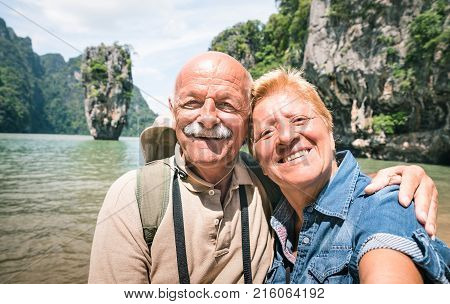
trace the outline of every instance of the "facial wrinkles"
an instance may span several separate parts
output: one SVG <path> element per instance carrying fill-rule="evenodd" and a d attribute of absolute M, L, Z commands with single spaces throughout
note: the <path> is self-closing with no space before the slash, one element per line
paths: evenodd
<path fill-rule="evenodd" d="M 278 93 L 266 98 L 271 98 L 268 100 L 261 100 L 262 104 L 258 105 L 264 107 L 260 109 L 255 108 L 257 116 L 265 116 L 255 121 L 255 138 L 258 142 L 261 133 L 271 127 L 276 128 L 275 133 L 267 140 L 262 139 L 261 143 L 266 145 L 270 143 L 275 144 L 278 142 L 278 136 L 282 137 L 283 144 L 287 144 L 290 139 L 290 145 L 297 146 L 302 139 L 303 132 L 307 132 L 311 131 L 313 127 L 312 123 L 312 119 L 308 119 L 304 125 L 295 125 L 295 119 L 302 116 L 306 118 L 312 118 L 317 116 L 310 102 L 299 102 L 298 98 L 293 97 L 288 94 L 280 94 Z M 278 160 L 279 156 L 276 153 L 272 154 L 272 158 Z M 274 106 L 277 102 L 280 106 L 279 108 L 275 108 Z M 274 147 L 270 149 L 274 152 L 278 149 Z M 266 112 L 261 110 L 268 110 Z"/>
<path fill-rule="evenodd" d="M 183 101 L 191 97 L 195 99 L 198 98 L 205 102 L 207 99 L 211 99 L 216 103 L 226 99 L 238 112 L 244 112 L 248 115 L 248 102 L 241 92 L 234 87 L 230 86 L 231 82 L 225 81 L 221 79 L 201 77 L 198 77 L 189 81 L 190 84 L 183 87 L 179 90 L 176 102 L 177 104 L 181 101 Z"/>

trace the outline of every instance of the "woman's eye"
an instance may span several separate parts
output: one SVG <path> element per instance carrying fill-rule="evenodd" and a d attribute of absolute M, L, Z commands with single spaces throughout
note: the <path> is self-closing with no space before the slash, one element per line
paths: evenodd
<path fill-rule="evenodd" d="M 261 132 L 258 140 L 260 140 L 266 138 L 270 136 L 272 132 L 270 129 L 266 129 L 268 130 L 263 130 L 265 131 Z"/>
<path fill-rule="evenodd" d="M 293 123 L 297 125 L 304 125 L 309 119 L 310 118 L 303 116 L 299 116 L 301 117 L 297 117 L 292 120 Z"/>

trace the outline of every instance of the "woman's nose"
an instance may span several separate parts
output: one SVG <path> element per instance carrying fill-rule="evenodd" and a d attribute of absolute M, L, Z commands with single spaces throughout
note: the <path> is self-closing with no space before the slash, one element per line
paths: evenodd
<path fill-rule="evenodd" d="M 279 124 L 278 129 L 278 142 L 281 144 L 285 145 L 289 145 L 296 136 L 294 129 L 290 124 L 286 122 L 283 122 Z"/>
<path fill-rule="evenodd" d="M 286 149 L 290 147 L 292 143 L 298 136 L 294 129 L 289 123 L 284 123 L 286 124 L 280 124 L 278 128 L 277 148 L 277 152 L 279 153 L 283 153 Z"/>

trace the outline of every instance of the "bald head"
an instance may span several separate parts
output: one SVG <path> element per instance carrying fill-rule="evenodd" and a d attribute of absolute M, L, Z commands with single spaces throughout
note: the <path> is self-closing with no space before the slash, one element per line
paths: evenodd
<path fill-rule="evenodd" d="M 197 79 L 198 76 L 207 74 L 211 76 L 223 79 L 229 82 L 229 85 L 241 91 L 248 99 L 242 101 L 247 103 L 250 101 L 251 93 L 251 89 L 253 81 L 249 72 L 243 67 L 241 63 L 232 57 L 224 53 L 212 51 L 205 52 L 191 58 L 182 68 L 178 74 L 176 79 L 174 91 L 175 95 L 175 100 L 178 95 L 179 89 L 188 82 Z"/>

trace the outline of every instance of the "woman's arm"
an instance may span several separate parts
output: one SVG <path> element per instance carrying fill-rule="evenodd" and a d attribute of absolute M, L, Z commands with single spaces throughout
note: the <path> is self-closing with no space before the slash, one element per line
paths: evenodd
<path fill-rule="evenodd" d="M 423 283 L 422 276 L 410 257 L 398 251 L 390 249 L 377 249 L 367 252 L 361 259 L 359 265 L 359 274 L 360 282 L 364 284 L 418 284 Z"/>

